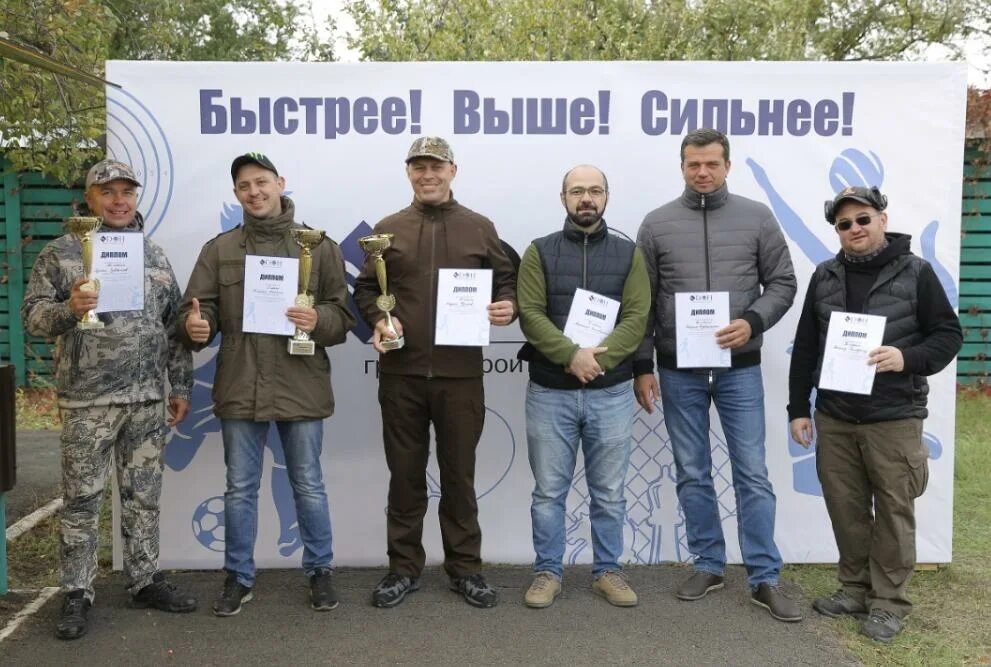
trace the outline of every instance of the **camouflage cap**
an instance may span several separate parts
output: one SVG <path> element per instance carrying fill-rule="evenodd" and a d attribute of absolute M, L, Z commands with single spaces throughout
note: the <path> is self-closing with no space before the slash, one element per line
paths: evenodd
<path fill-rule="evenodd" d="M 105 159 L 92 166 L 86 176 L 85 184 L 86 190 L 93 185 L 101 185 L 116 180 L 126 180 L 141 188 L 142 184 L 136 177 L 135 173 L 129 165 L 112 159 Z"/>
<path fill-rule="evenodd" d="M 406 159 L 406 164 L 416 158 L 425 157 L 453 163 L 454 159 L 453 151 L 447 141 L 440 137 L 420 137 L 414 141 L 409 150 Z"/>

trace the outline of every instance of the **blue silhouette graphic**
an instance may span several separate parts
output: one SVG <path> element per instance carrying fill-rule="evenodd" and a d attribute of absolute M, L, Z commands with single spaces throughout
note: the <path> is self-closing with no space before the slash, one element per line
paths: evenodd
<path fill-rule="evenodd" d="M 746 163 L 758 184 L 764 191 L 769 203 L 784 231 L 814 265 L 835 256 L 786 201 L 774 186 L 763 167 L 751 158 L 747 158 Z M 833 192 L 837 193 L 850 186 L 883 186 L 885 170 L 881 159 L 872 151 L 865 152 L 853 148 L 842 151 L 831 164 L 828 179 Z M 789 453 L 793 460 L 793 487 L 797 493 L 822 496 L 822 492 L 815 466 L 815 438 L 808 450 L 791 438 L 790 431 L 786 426 Z M 940 222 L 934 220 L 925 227 L 919 239 L 923 257 L 931 264 L 952 305 L 956 308 L 959 300 L 958 291 L 950 273 L 936 257 L 936 236 Z M 941 458 L 943 448 L 941 442 L 933 435 L 927 432 L 922 437 L 932 460 Z M 810 399 L 814 407 L 816 393 L 814 389 Z M 791 354 L 792 350 L 790 345 L 786 353 Z"/>

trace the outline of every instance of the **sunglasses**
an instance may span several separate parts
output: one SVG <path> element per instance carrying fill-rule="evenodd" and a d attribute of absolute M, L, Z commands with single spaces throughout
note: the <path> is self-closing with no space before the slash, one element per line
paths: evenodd
<path fill-rule="evenodd" d="M 861 227 L 865 227 L 871 224 L 874 216 L 866 214 L 862 214 L 852 220 L 848 219 L 844 219 L 836 221 L 835 226 L 838 231 L 848 231 L 854 223 Z"/>

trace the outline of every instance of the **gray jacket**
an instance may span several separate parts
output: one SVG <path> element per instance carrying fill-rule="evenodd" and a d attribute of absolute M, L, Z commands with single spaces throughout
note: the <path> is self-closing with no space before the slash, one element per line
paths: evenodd
<path fill-rule="evenodd" d="M 744 318 L 754 333 L 749 341 L 733 351 L 733 368 L 760 363 L 761 334 L 779 321 L 793 303 L 797 286 L 788 248 L 780 228 L 770 209 L 761 203 L 729 193 L 725 184 L 719 190 L 703 196 L 687 187 L 682 196 L 647 214 L 639 230 L 637 242 L 644 255 L 653 297 L 647 333 L 635 356 L 635 374 L 653 372 L 653 350 L 657 349 L 658 363 L 665 368 L 677 368 L 675 336 L 675 296 L 676 292 L 729 291 L 730 319 Z"/>
<path fill-rule="evenodd" d="M 163 249 L 146 237 L 144 241 L 145 291 L 143 311 L 103 313 L 99 315 L 106 328 L 83 331 L 76 328 L 76 319 L 67 304 L 73 282 L 83 275 L 80 243 L 74 235 L 68 234 L 52 241 L 41 251 L 34 265 L 21 311 L 27 333 L 56 340 L 56 378 L 59 406 L 73 408 L 163 400 L 166 374 L 171 385 L 170 397 L 189 399 L 192 387 L 192 356 L 178 340 L 175 326 L 181 292 Z M 124 230 L 102 227 L 101 231 L 142 233 L 142 221 L 139 215 L 134 224 Z"/>

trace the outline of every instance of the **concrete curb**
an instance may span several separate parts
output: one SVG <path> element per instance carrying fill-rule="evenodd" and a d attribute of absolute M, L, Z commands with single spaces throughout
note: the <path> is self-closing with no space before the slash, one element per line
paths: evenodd
<path fill-rule="evenodd" d="M 44 506 L 36 510 L 30 514 L 22 518 L 6 529 L 6 534 L 5 538 L 7 542 L 11 542 L 15 540 L 19 537 L 33 528 L 39 523 L 47 519 L 62 508 L 63 502 L 63 498 L 58 498 L 51 501 Z"/>
<path fill-rule="evenodd" d="M 15 615 L 0 632 L 0 643 L 16 631 L 19 626 L 27 619 L 32 616 L 43 607 L 46 602 L 59 592 L 59 587 L 45 587 L 33 601 L 15 614 Z"/>

